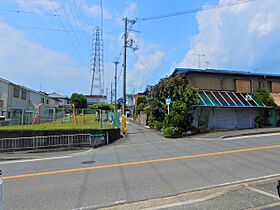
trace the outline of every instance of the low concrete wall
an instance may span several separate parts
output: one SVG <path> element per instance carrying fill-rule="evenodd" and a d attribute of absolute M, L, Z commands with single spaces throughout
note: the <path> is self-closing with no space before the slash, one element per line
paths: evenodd
<path fill-rule="evenodd" d="M 0 139 L 3 138 L 25 137 L 38 136 L 47 136 L 58 135 L 77 134 L 103 134 L 108 133 L 109 135 L 109 143 L 111 143 L 122 137 L 121 136 L 120 133 L 120 129 L 74 129 L 70 130 L 0 130 Z"/>

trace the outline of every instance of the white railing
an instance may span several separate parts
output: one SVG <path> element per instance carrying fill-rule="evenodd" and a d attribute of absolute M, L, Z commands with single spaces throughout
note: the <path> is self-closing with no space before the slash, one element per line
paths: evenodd
<path fill-rule="evenodd" d="M 108 144 L 108 134 L 101 134 L 97 135 L 89 134 L 71 134 L 67 135 L 63 135 L 41 136 L 26 137 L 6 138 L 1 138 L 0 141 L 0 151 L 17 150 L 19 150 L 34 149 L 34 150 L 43 148 L 62 147 L 86 146 L 95 146 L 93 147 L 99 146 L 104 144 Z"/>

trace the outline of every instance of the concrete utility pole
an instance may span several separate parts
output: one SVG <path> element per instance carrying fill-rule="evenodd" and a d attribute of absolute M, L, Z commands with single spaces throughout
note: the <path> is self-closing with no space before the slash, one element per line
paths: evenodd
<path fill-rule="evenodd" d="M 123 69 L 123 97 L 122 114 L 125 115 L 126 113 L 126 65 L 127 43 L 127 22 L 128 20 L 126 16 L 124 19 L 124 25 L 125 23 L 124 30 L 124 52 Z"/>
<path fill-rule="evenodd" d="M 117 109 L 117 66 L 119 63 L 117 60 L 113 62 L 115 65 L 115 73 L 114 80 L 115 84 L 114 82 L 115 87 L 114 92 L 114 98 L 115 112 Z"/>
<path fill-rule="evenodd" d="M 132 39 L 128 40 L 128 30 L 127 25 L 128 27 L 128 22 L 132 25 L 136 23 L 136 21 L 134 20 L 130 20 L 126 17 L 122 20 L 124 20 L 124 39 L 124 52 L 123 69 L 123 103 L 124 101 L 122 108 L 122 114 L 125 115 L 126 113 L 126 65 L 127 47 L 128 47 L 134 50 L 134 51 L 138 49 L 137 47 L 133 48 L 133 41 Z"/>
<path fill-rule="evenodd" d="M 110 97 L 111 95 L 110 100 L 111 98 L 110 103 L 113 104 L 113 84 L 111 80 L 111 90 Z"/>

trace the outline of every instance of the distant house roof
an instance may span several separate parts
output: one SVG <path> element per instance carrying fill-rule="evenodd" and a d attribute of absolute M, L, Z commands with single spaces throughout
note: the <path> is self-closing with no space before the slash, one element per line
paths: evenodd
<path fill-rule="evenodd" d="M 108 97 L 104 95 L 85 95 L 87 99 L 88 98 L 102 98 L 106 99 Z"/>
<path fill-rule="evenodd" d="M 37 91 L 27 87 L 20 85 L 19 85 L 15 83 L 2 78 L 0 78 L 0 81 L 4 82 L 8 84 L 10 84 L 17 87 L 33 93 L 34 93 L 47 97 L 52 98 L 46 93 L 41 91 Z"/>
<path fill-rule="evenodd" d="M 172 75 L 176 75 L 179 74 L 192 72 L 207 73 L 225 74 L 245 75 L 255 76 L 270 77 L 280 77 L 280 74 L 261 73 L 257 73 L 248 71 L 244 71 L 230 70 L 210 69 L 202 69 L 184 68 L 175 68 L 175 69 L 172 74 Z"/>
<path fill-rule="evenodd" d="M 56 99 L 69 99 L 67 96 L 61 95 L 55 92 L 47 94 L 49 95 L 49 97 Z"/>

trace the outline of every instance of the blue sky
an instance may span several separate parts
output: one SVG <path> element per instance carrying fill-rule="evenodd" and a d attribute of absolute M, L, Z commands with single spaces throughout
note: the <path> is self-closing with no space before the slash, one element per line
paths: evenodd
<path fill-rule="evenodd" d="M 135 52 L 140 61 L 136 57 L 131 50 L 128 50 L 127 83 L 129 93 L 142 91 L 149 84 L 154 84 L 162 77 L 171 73 L 174 67 L 198 67 L 198 58 L 192 54 L 200 53 L 205 55 L 201 60 L 201 66 L 212 68 L 246 70 L 270 73 L 279 73 L 278 67 L 280 63 L 280 31 L 279 16 L 280 2 L 276 0 L 258 0 L 254 2 L 189 14 L 164 19 L 138 22 L 132 27 L 142 33 L 130 33 L 130 38 L 134 39 L 139 50 Z M 91 49 L 92 29 L 100 24 L 99 0 L 1 0 L 0 19 L 0 77 L 7 79 L 34 89 L 49 92 L 55 91 L 60 93 L 69 95 L 73 92 L 88 94 L 90 90 L 91 73 L 89 71 Z M 103 0 L 104 12 L 104 53 L 105 75 L 105 88 L 109 88 L 113 77 L 113 61 L 119 54 L 122 48 L 123 17 L 137 18 L 209 6 L 226 4 L 238 0 L 137 0 Z M 121 78 L 120 76 L 118 92 L 121 93 Z M 25 11 L 29 13 L 21 13 L 11 12 L 15 10 Z M 60 18 L 51 15 L 59 13 Z M 122 62 L 122 55 L 119 61 Z"/>

